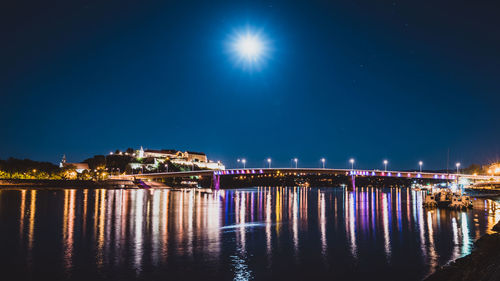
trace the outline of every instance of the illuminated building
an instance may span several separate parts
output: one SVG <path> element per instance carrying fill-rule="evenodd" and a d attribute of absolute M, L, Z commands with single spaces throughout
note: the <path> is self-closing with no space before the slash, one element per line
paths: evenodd
<path fill-rule="evenodd" d="M 209 160 L 206 154 L 201 152 L 184 151 L 184 152 L 172 149 L 165 149 L 157 150 L 145 149 L 141 146 L 139 150 L 136 151 L 137 159 L 141 159 L 140 163 L 131 163 L 130 165 L 132 169 L 139 169 L 153 171 L 157 169 L 161 165 L 168 161 L 175 164 L 194 167 L 195 166 L 201 169 L 223 170 L 226 168 L 222 163 Z"/>
<path fill-rule="evenodd" d="M 485 169 L 489 175 L 500 175 L 500 162 L 497 162 L 485 167 Z"/>
<path fill-rule="evenodd" d="M 86 163 L 67 163 L 66 161 L 66 157 L 64 154 L 63 157 L 59 165 L 60 168 L 69 167 L 74 168 L 77 173 L 81 173 L 85 171 L 89 171 L 89 165 Z"/>

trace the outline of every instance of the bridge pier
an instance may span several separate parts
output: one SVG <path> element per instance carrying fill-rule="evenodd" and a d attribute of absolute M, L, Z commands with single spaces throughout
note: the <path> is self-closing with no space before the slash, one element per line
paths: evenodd
<path fill-rule="evenodd" d="M 215 173 L 213 173 L 212 181 L 211 186 L 212 189 L 219 190 L 220 188 L 220 175 L 218 175 Z"/>
<path fill-rule="evenodd" d="M 355 191 L 356 186 L 355 185 L 355 177 L 356 179 L 355 175 L 352 175 L 350 180 L 348 181 L 347 188 L 348 191 Z"/>

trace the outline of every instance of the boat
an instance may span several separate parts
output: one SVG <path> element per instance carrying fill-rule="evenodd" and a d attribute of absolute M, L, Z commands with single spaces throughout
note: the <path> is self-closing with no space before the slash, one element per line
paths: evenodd
<path fill-rule="evenodd" d="M 425 198 L 424 203 L 423 202 L 424 207 L 433 208 L 437 207 L 437 202 L 435 194 L 426 194 Z"/>
<path fill-rule="evenodd" d="M 472 206 L 472 202 L 469 196 L 463 195 L 454 194 L 453 196 L 452 194 L 452 198 L 451 202 L 448 207 L 455 209 L 464 209 L 471 208 Z"/>
<path fill-rule="evenodd" d="M 442 208 L 463 209 L 472 208 L 472 202 L 470 196 L 462 194 L 462 192 L 453 192 L 453 190 L 449 188 L 438 188 L 436 189 L 431 189 L 426 193 L 424 201 L 423 206 L 427 208 L 434 208 L 438 207 Z"/>

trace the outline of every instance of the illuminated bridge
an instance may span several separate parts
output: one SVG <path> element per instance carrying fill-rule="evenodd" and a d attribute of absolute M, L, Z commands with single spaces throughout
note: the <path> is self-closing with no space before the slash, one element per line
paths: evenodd
<path fill-rule="evenodd" d="M 209 182 L 210 187 L 217 189 L 221 186 L 221 182 L 230 183 L 245 181 L 251 185 L 252 182 L 272 181 L 276 179 L 284 178 L 293 180 L 313 177 L 323 179 L 339 179 L 334 183 L 346 182 L 346 179 L 353 180 L 378 181 L 391 180 L 394 182 L 401 182 L 411 180 L 418 180 L 426 182 L 438 181 L 443 182 L 457 181 L 463 178 L 473 181 L 484 180 L 492 180 L 492 176 L 488 176 L 461 174 L 421 172 L 397 171 L 366 170 L 352 169 L 332 169 L 310 168 L 247 168 L 245 169 L 207 170 L 157 173 L 136 174 L 130 175 L 112 176 L 111 179 L 138 179 L 158 181 L 178 180 L 191 181 L 200 181 Z M 493 180 L 500 180 L 500 177 L 495 177 Z"/>

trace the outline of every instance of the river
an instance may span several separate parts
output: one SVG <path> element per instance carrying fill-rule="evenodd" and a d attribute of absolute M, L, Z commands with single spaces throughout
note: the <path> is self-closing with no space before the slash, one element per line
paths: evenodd
<path fill-rule="evenodd" d="M 354 191 L 338 188 L 260 187 L 246 189 L 222 190 L 206 193 L 189 190 L 174 191 L 167 189 L 135 190 L 83 189 L 18 189 L 0 190 L 0 268 L 3 276 L 11 276 L 12 280 L 352 280 L 420 280 L 434 271 L 436 267 L 470 253 L 474 241 L 484 234 L 500 219 L 500 204 L 492 200 L 475 199 L 473 210 L 459 211 L 441 209 L 427 210 L 422 207 L 424 192 L 403 188 L 358 188 Z"/>

